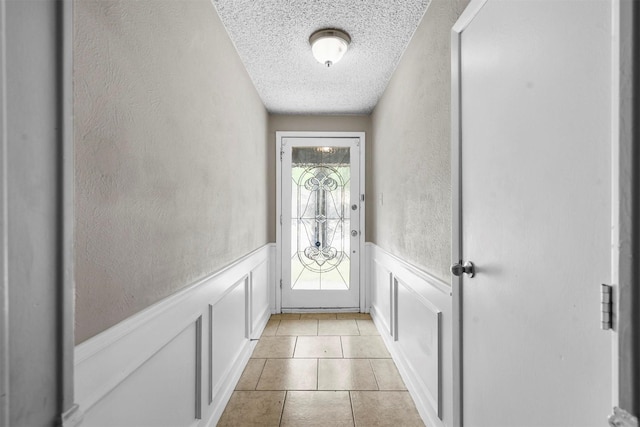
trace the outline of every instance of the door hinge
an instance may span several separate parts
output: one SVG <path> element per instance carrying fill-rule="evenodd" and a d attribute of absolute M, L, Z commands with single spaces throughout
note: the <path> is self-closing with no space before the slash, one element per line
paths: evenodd
<path fill-rule="evenodd" d="M 281 290 L 282 288 L 282 279 L 280 279 L 280 284 L 279 282 L 280 288 Z"/>
<path fill-rule="evenodd" d="M 628 412 L 618 407 L 614 407 L 613 412 L 608 418 L 609 426 L 614 427 L 639 427 L 638 418 L 634 416 Z"/>
<path fill-rule="evenodd" d="M 282 215 L 280 215 L 279 222 L 280 220 L 280 225 L 282 225 Z"/>
<path fill-rule="evenodd" d="M 283 160 L 284 150 L 281 150 L 280 153 L 280 161 L 281 161 Z"/>
<path fill-rule="evenodd" d="M 365 199 L 365 194 L 361 194 L 361 201 L 363 201 L 364 203 Z"/>
<path fill-rule="evenodd" d="M 613 305 L 612 290 L 612 286 L 603 284 L 601 286 L 601 328 L 604 330 L 608 330 L 612 329 L 613 325 Z"/>

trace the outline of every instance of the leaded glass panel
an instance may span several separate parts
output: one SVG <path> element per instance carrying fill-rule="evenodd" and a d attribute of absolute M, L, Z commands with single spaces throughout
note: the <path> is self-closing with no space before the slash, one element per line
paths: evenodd
<path fill-rule="evenodd" d="M 350 227 L 350 147 L 292 147 L 292 192 L 291 253 L 291 288 L 298 290 L 348 290 L 350 285 L 350 239 L 349 235 Z"/>

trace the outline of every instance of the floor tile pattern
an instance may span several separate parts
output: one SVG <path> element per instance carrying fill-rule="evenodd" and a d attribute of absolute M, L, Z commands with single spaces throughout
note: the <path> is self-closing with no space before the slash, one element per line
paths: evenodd
<path fill-rule="evenodd" d="M 218 424 L 227 427 L 261 426 L 265 427 L 296 426 L 350 426 L 354 427 L 399 426 L 424 426 L 412 400 L 383 341 L 368 314 L 358 313 L 286 313 L 272 315 L 254 351 Z"/>

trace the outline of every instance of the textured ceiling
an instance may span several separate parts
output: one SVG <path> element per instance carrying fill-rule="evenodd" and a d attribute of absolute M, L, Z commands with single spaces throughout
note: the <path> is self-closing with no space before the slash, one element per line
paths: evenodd
<path fill-rule="evenodd" d="M 217 11 L 268 111 L 273 113 L 302 114 L 369 114 L 376 105 L 405 49 L 431 0 L 211 0 Z M 348 51 L 341 61 L 329 69 L 314 60 L 308 41 L 310 34 L 321 28 L 338 28 L 350 34 L 352 41 Z"/>

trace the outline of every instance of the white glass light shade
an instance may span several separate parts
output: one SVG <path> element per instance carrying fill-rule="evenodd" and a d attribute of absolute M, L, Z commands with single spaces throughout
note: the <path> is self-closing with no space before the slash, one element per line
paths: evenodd
<path fill-rule="evenodd" d="M 329 67 L 338 62 L 345 54 L 351 41 L 349 35 L 339 30 L 321 30 L 311 35 L 310 40 L 309 39 L 312 48 L 312 52 L 317 61 Z"/>

